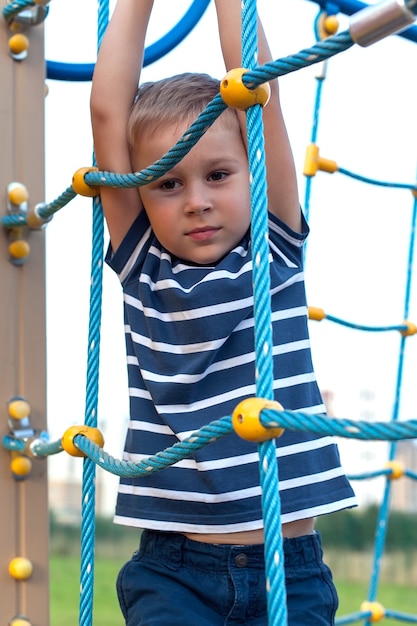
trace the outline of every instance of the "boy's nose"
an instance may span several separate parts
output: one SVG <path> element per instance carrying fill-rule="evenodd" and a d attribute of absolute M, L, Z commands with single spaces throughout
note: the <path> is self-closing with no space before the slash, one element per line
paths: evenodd
<path fill-rule="evenodd" d="M 185 214 L 200 214 L 206 211 L 210 210 L 212 205 L 210 200 L 201 188 L 197 187 L 189 190 L 184 207 Z"/>

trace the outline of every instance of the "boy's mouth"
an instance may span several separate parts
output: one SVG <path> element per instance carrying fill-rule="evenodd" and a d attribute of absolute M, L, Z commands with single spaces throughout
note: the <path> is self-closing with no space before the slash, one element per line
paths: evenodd
<path fill-rule="evenodd" d="M 187 235 L 196 240 L 205 240 L 209 239 L 215 235 L 220 229 L 220 228 L 209 226 L 205 226 L 203 227 L 199 227 L 192 230 L 187 233 Z"/>

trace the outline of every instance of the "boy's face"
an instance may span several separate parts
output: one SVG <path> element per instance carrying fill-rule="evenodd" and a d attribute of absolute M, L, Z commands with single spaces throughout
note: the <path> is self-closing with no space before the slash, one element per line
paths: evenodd
<path fill-rule="evenodd" d="M 154 232 L 160 243 L 172 254 L 184 260 L 203 265 L 209 265 L 217 262 L 238 244 L 249 228 L 250 220 L 250 198 L 247 154 L 238 127 L 218 119 L 179 164 L 156 181 L 139 188 L 141 198 Z M 149 166 L 162 157 L 177 141 L 189 125 L 185 123 L 179 126 L 168 126 L 150 139 L 138 140 L 133 156 L 133 165 L 137 171 Z"/>

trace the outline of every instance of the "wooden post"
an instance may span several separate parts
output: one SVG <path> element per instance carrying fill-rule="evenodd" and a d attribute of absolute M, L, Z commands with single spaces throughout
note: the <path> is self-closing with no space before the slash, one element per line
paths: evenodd
<path fill-rule="evenodd" d="M 30 425 L 37 431 L 46 430 L 46 372 L 45 235 L 44 231 L 31 231 L 27 240 L 30 246 L 30 253 L 25 263 L 19 267 L 9 261 L 7 229 L 0 228 L 0 438 L 8 434 L 8 400 L 15 396 L 23 396 L 31 406 Z M 14 480 L 10 469 L 11 453 L 0 445 L 0 496 L 1 500 L 0 547 L 0 623 L 5 626 L 13 623 L 13 618 L 23 615 L 32 626 L 49 626 L 48 541 L 49 532 L 47 488 L 47 460 L 34 459 L 31 474 L 24 480 Z M 25 31 L 30 43 L 27 58 L 18 62 L 10 57 L 8 43 L 10 35 L 6 21 L 0 16 L 0 179 L 1 216 L 7 213 L 7 186 L 13 182 L 20 182 L 28 189 L 30 207 L 44 200 L 44 109 L 45 87 L 44 37 L 42 24 L 31 26 Z M 17 556 L 24 556 L 33 563 L 33 573 L 27 581 L 17 581 L 8 573 L 9 563 Z"/>

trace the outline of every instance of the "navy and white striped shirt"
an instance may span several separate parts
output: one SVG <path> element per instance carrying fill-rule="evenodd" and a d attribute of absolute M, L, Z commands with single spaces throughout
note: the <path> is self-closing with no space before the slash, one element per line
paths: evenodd
<path fill-rule="evenodd" d="M 130 419 L 123 459 L 137 462 L 175 444 L 210 422 L 231 414 L 241 399 L 256 395 L 251 245 L 249 235 L 214 267 L 190 265 L 170 255 L 158 242 L 143 210 L 114 255 L 108 254 L 107 261 L 120 277 L 124 294 L 125 326 L 130 404 Z M 145 528 L 183 532 L 222 533 L 257 529 L 263 527 L 257 445 L 243 440 L 233 433 L 219 439 L 171 467 L 145 477 L 120 479 L 115 522 Z M 285 409 L 316 413 L 325 412 L 311 360 L 303 269 L 303 244 L 308 232 L 306 224 L 304 234 L 296 234 L 274 216 L 270 216 L 269 225 L 275 398 Z M 303 432 L 286 431 L 276 440 L 283 523 L 319 515 L 356 505 L 355 497 L 341 467 L 337 448 L 332 438 Z"/>

